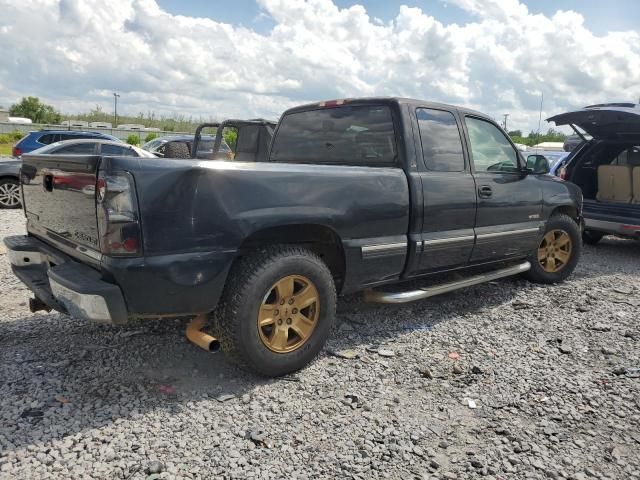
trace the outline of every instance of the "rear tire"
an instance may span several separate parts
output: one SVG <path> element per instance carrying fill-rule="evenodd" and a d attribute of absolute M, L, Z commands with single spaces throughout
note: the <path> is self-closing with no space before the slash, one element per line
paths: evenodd
<path fill-rule="evenodd" d="M 311 361 L 322 349 L 329 335 L 334 322 L 337 297 L 333 278 L 326 264 L 315 254 L 301 247 L 287 246 L 274 246 L 261 249 L 239 260 L 232 268 L 219 305 L 214 315 L 216 333 L 227 356 L 243 367 L 269 377 L 281 376 L 301 369 Z"/>
<path fill-rule="evenodd" d="M 20 187 L 19 180 L 12 178 L 0 179 L 0 209 L 16 209 L 21 207 Z"/>
<path fill-rule="evenodd" d="M 583 233 L 582 238 L 584 243 L 591 245 L 595 245 L 600 242 L 600 240 L 604 237 L 605 233 L 592 230 L 585 230 Z"/>
<path fill-rule="evenodd" d="M 525 278 L 537 283 L 550 284 L 562 282 L 574 271 L 581 255 L 582 245 L 580 227 L 571 217 L 565 214 L 554 214 L 546 223 L 544 232 L 537 247 L 528 259 L 531 264 L 531 269 L 524 274 Z"/>

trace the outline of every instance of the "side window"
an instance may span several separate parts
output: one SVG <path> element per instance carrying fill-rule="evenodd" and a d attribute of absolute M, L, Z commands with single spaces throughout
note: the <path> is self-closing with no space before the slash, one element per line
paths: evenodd
<path fill-rule="evenodd" d="M 62 147 L 54 151 L 48 153 L 57 154 L 85 155 L 89 154 L 90 155 L 95 153 L 95 143 L 89 142 L 91 143 L 79 143 L 67 146 Z"/>
<path fill-rule="evenodd" d="M 60 135 L 56 134 L 48 133 L 45 135 L 43 135 L 35 141 L 42 144 L 43 145 L 49 145 L 60 141 Z"/>
<path fill-rule="evenodd" d="M 422 108 L 416 110 L 423 153 L 427 168 L 432 171 L 457 172 L 464 170 L 464 160 L 461 137 L 455 118 L 451 112 Z"/>
<path fill-rule="evenodd" d="M 47 135 L 43 135 L 37 139 L 37 142 L 44 145 L 48 145 L 52 143 L 53 143 L 53 135 L 49 134 L 45 134 Z"/>
<path fill-rule="evenodd" d="M 135 152 L 132 148 L 109 144 L 101 144 L 101 155 L 126 156 L 137 156 Z"/>
<path fill-rule="evenodd" d="M 518 157 L 517 153 L 501 130 L 491 123 L 484 120 L 471 117 L 465 119 L 469 135 L 471 151 L 476 172 L 496 172 L 513 173 L 519 171 L 518 164 Z"/>

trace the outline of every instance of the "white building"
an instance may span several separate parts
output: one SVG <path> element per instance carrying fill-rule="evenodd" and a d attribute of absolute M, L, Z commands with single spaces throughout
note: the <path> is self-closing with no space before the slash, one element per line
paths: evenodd
<path fill-rule="evenodd" d="M 563 146 L 563 142 L 543 142 L 533 146 L 532 149 L 536 149 L 550 151 L 558 151 L 563 152 L 564 150 Z"/>
<path fill-rule="evenodd" d="M 144 130 L 146 126 L 139 124 L 121 124 L 117 126 L 118 129 L 127 130 Z"/>
<path fill-rule="evenodd" d="M 61 122 L 62 127 L 63 126 L 72 127 L 76 127 L 85 128 L 89 126 L 88 122 L 79 120 L 66 120 Z"/>
<path fill-rule="evenodd" d="M 22 117 L 8 117 L 8 122 L 10 123 L 23 124 L 31 124 L 33 123 L 31 119 Z"/>
<path fill-rule="evenodd" d="M 90 124 L 89 122 L 89 127 L 94 128 L 103 128 L 110 129 L 112 128 L 112 124 L 108 122 L 91 122 Z"/>

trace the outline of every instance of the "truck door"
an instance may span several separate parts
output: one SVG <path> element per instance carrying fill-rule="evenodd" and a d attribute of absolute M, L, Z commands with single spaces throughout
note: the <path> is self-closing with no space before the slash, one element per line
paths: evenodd
<path fill-rule="evenodd" d="M 528 176 L 516 149 L 502 129 L 487 119 L 471 116 L 465 116 L 466 137 L 471 154 L 478 197 L 477 217 L 475 226 L 476 242 L 471 258 L 472 263 L 495 260 L 527 255 L 535 249 L 543 223 L 541 219 L 542 207 L 542 190 L 534 174 Z"/>
<path fill-rule="evenodd" d="M 421 182 L 423 195 L 423 217 L 421 233 L 416 242 L 414 260 L 410 267 L 408 275 L 413 276 L 463 266 L 468 263 L 474 244 L 474 227 L 476 215 L 476 187 L 470 168 L 469 161 L 465 156 L 461 135 L 462 129 L 457 116 L 450 110 L 420 107 L 415 109 L 412 113 L 417 131 L 415 135 L 417 144 L 418 170 L 415 174 L 419 176 Z"/>

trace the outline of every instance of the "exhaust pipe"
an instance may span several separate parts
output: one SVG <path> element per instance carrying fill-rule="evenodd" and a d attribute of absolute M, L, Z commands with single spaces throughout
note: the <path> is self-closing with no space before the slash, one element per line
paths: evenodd
<path fill-rule="evenodd" d="M 186 336 L 189 341 L 201 348 L 209 352 L 214 353 L 220 351 L 220 343 L 218 339 L 202 331 L 207 321 L 207 316 L 204 314 L 200 314 L 191 320 L 186 329 Z"/>

